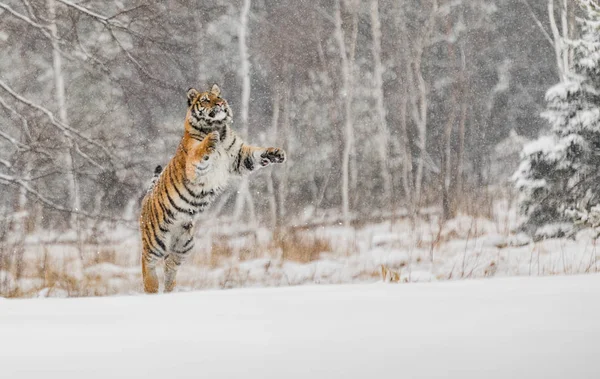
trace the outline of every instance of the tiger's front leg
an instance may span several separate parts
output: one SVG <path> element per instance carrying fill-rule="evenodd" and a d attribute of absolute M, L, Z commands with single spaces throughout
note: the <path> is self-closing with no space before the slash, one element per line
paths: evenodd
<path fill-rule="evenodd" d="M 276 147 L 268 147 L 268 148 L 252 146 L 242 145 L 235 160 L 233 170 L 238 174 L 244 174 L 252 172 L 272 164 L 283 163 L 286 159 L 286 154 L 284 150 Z"/>

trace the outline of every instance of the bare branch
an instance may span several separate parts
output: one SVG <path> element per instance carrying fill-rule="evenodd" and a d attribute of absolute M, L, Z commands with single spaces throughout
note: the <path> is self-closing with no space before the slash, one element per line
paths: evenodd
<path fill-rule="evenodd" d="M 180 89 L 161 80 L 162 79 L 157 78 L 149 72 L 143 66 L 136 58 L 132 56 L 128 49 L 125 48 L 120 41 L 116 36 L 113 31 L 109 29 L 110 34 L 113 39 L 131 62 L 136 66 L 141 73 L 150 79 L 162 85 L 167 88 L 177 90 Z"/>
<path fill-rule="evenodd" d="M 37 18 L 34 11 L 33 12 L 33 8 L 28 0 L 21 0 L 24 4 L 31 19 L 36 20 Z"/>
<path fill-rule="evenodd" d="M 56 1 L 85 14 L 98 22 L 102 24 L 108 29 L 114 28 L 122 30 L 141 38 L 145 38 L 144 36 L 138 33 L 133 30 L 128 26 L 114 19 L 120 12 L 115 15 L 110 17 L 104 16 L 78 4 L 72 2 L 67 0 L 56 0 Z"/>
<path fill-rule="evenodd" d="M 528 0 L 521 0 L 527 8 L 531 16 L 536 24 L 540 29 L 542 33 L 548 42 L 554 47 L 554 43 L 552 39 L 548 33 L 545 29 L 543 25 L 536 15 L 528 2 Z"/>
<path fill-rule="evenodd" d="M 107 219 L 113 221 L 127 222 L 128 220 L 122 219 L 100 214 L 94 214 L 80 210 L 71 209 L 60 205 L 42 195 L 41 193 L 30 186 L 27 182 L 22 179 L 0 173 L 0 183 L 11 185 L 15 185 L 25 190 L 29 194 L 33 196 L 45 205 L 55 210 L 72 214 L 76 214 L 94 219 Z"/>
<path fill-rule="evenodd" d="M 73 135 L 77 136 L 87 142 L 101 149 L 111 160 L 116 158 L 106 147 L 90 138 L 85 136 L 78 131 L 57 120 L 53 113 L 47 109 L 30 101 L 17 93 L 10 87 L 7 84 L 0 80 L 0 86 L 12 96 L 19 101 L 27 105 L 40 111 L 45 114 L 52 124 L 62 131 L 67 138 L 73 139 Z M 87 159 L 89 157 L 83 156 Z"/>
<path fill-rule="evenodd" d="M 95 19 L 99 22 L 106 25 L 112 25 L 122 27 L 128 29 L 121 24 L 117 21 L 111 21 L 109 18 L 99 14 L 89 9 L 78 4 L 76 4 L 70 1 L 64 0 L 55 0 L 67 6 L 75 9 Z"/>
<path fill-rule="evenodd" d="M 27 119 L 17 111 L 5 102 L 4 98 L 0 97 L 0 105 L 1 105 L 11 113 L 13 114 L 21 120 L 23 127 L 24 130 L 28 138 L 31 138 L 31 134 L 29 128 Z"/>
<path fill-rule="evenodd" d="M 12 164 L 8 161 L 0 158 L 0 164 L 4 165 L 4 166 L 10 170 L 12 168 Z"/>
<path fill-rule="evenodd" d="M 51 40 L 53 39 L 52 37 L 45 26 L 37 23 L 25 15 L 22 14 L 12 9 L 12 8 L 5 4 L 0 2 L 0 8 L 4 9 L 10 13 L 17 18 L 18 18 L 32 26 L 40 30 L 41 33 L 46 37 Z"/>

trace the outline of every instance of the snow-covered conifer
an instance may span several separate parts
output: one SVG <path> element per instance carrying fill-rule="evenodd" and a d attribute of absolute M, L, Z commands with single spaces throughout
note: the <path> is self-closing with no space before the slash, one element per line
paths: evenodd
<path fill-rule="evenodd" d="M 548 120 L 551 126 L 550 133 L 525 146 L 520 167 L 513 177 L 520 195 L 520 205 L 522 213 L 526 216 L 525 229 L 540 238 L 559 236 L 571 233 L 574 229 L 573 215 L 585 219 L 587 214 L 596 204 L 600 203 L 600 6 L 596 0 L 579 0 L 586 15 L 584 19 L 579 20 L 582 31 L 582 38 L 570 42 L 575 52 L 573 66 L 565 80 L 549 89 L 546 94 L 547 108 L 541 115 Z"/>

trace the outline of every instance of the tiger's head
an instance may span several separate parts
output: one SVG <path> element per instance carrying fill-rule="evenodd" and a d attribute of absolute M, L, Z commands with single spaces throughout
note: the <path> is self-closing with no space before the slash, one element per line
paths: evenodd
<path fill-rule="evenodd" d="M 188 107 L 187 121 L 191 128 L 202 133 L 208 133 L 214 130 L 218 130 L 232 121 L 232 112 L 226 100 L 220 97 L 221 90 L 215 83 L 210 90 L 206 92 L 200 92 L 193 88 L 191 88 L 187 91 Z M 193 132 L 193 130 L 188 131 Z"/>

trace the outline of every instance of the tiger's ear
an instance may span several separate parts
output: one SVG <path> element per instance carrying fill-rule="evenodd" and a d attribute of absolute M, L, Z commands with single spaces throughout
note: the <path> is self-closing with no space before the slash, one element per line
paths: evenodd
<path fill-rule="evenodd" d="M 187 92 L 187 99 L 188 107 L 191 106 L 195 99 L 198 97 L 199 93 L 196 89 L 192 88 L 189 88 Z"/>
<path fill-rule="evenodd" d="M 210 92 L 212 92 L 210 93 L 216 96 L 219 96 L 221 92 L 221 91 L 218 85 L 217 84 L 213 84 L 213 85 Z"/>

